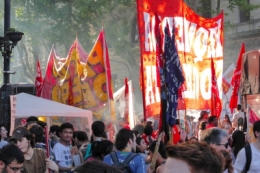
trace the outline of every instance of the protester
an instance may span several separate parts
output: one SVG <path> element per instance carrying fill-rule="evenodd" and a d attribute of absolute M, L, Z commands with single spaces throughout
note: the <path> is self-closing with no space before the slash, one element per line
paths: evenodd
<path fill-rule="evenodd" d="M 203 121 L 207 122 L 208 121 L 208 117 L 209 113 L 206 111 L 201 111 L 200 114 L 200 116 L 198 120 L 196 126 L 196 128 L 195 133 L 196 131 L 196 136 L 198 136 L 199 126 L 201 121 Z"/>
<path fill-rule="evenodd" d="M 233 130 L 232 128 L 232 124 L 228 115 L 226 113 L 224 117 L 224 118 L 221 122 L 220 127 L 228 132 L 228 134 L 231 134 Z"/>
<path fill-rule="evenodd" d="M 85 161 L 88 157 L 92 156 L 91 155 L 91 149 L 92 142 L 96 141 L 107 140 L 103 137 L 105 133 L 105 124 L 101 121 L 96 121 L 92 123 L 91 127 L 92 131 L 91 142 L 90 144 L 88 144 L 84 158 Z"/>
<path fill-rule="evenodd" d="M 208 122 L 202 121 L 200 123 L 198 134 L 198 139 L 200 142 L 203 137 L 206 129 L 207 123 Z"/>
<path fill-rule="evenodd" d="M 156 173 L 163 173 L 165 168 L 165 163 L 167 158 L 166 151 L 166 147 L 165 145 L 161 140 L 160 143 L 158 150 L 156 162 Z M 155 148 L 157 144 L 157 141 L 153 141 L 153 143 L 152 141 L 148 147 L 148 154 L 150 159 L 152 162 L 151 158 L 152 159 L 154 154 Z"/>
<path fill-rule="evenodd" d="M 39 121 L 37 117 L 33 116 L 31 116 L 27 118 L 26 121 L 27 122 L 25 126 L 27 128 L 29 128 L 29 126 L 38 125 Z"/>
<path fill-rule="evenodd" d="M 147 145 L 142 137 L 137 137 L 136 140 L 136 153 L 137 153 L 142 156 L 145 162 L 146 168 L 146 170 L 149 164 L 148 157 L 149 156 L 145 153 L 147 152 L 147 147 L 148 149 Z"/>
<path fill-rule="evenodd" d="M 105 155 L 104 162 L 108 164 L 108 165 L 112 165 L 116 162 L 112 160 L 112 158 L 111 154 L 115 154 L 117 159 L 119 160 L 116 160 L 122 163 L 130 156 L 135 156 L 131 160 L 129 164 L 129 169 L 130 169 L 132 173 L 146 173 L 145 164 L 144 160 L 140 155 L 136 154 L 132 154 L 132 151 L 136 149 L 136 138 L 132 130 L 125 129 L 124 128 L 120 130 L 116 136 L 115 147 L 116 145 L 117 152 L 113 152 L 110 154 L 106 156 Z"/>
<path fill-rule="evenodd" d="M 194 141 L 190 142 L 187 142 L 174 145 L 167 147 L 167 156 L 168 156 L 167 160 L 165 164 L 164 173 L 192 173 L 196 172 L 211 173 L 222 173 L 224 169 L 224 161 L 223 156 L 218 153 L 218 152 L 208 145 L 207 144 Z"/>
<path fill-rule="evenodd" d="M 24 156 L 25 161 L 24 162 L 24 172 L 27 173 L 44 173 L 46 169 L 46 165 L 45 158 L 46 160 L 46 155 L 44 150 L 38 148 L 34 148 L 35 144 L 34 139 L 32 134 L 30 134 L 29 130 L 24 127 L 18 127 L 13 131 L 11 139 L 11 142 L 15 143 L 22 152 Z"/>
<path fill-rule="evenodd" d="M 176 144 L 181 142 L 181 135 L 182 129 L 181 128 L 179 119 L 176 119 L 176 122 L 172 129 L 173 129 L 172 138 L 173 136 L 173 144 Z"/>
<path fill-rule="evenodd" d="M 79 166 L 74 169 L 74 173 L 85 173 L 89 172 L 96 173 L 122 173 L 122 172 L 114 167 L 110 166 L 99 161 L 90 161 L 85 163 L 80 166 Z"/>
<path fill-rule="evenodd" d="M 241 111 L 241 107 L 242 108 L 240 104 L 238 104 L 237 107 L 237 111 L 233 116 L 232 123 L 232 127 L 236 130 L 243 130 L 244 122 L 244 116 L 245 118 L 244 112 Z M 240 121 L 241 123 L 238 122 Z"/>
<path fill-rule="evenodd" d="M 21 173 L 23 170 L 24 157 L 22 152 L 21 151 L 16 145 L 12 144 L 9 144 L 5 146 L 0 150 L 0 173 Z"/>
<path fill-rule="evenodd" d="M 153 132 L 153 127 L 150 125 L 146 125 L 144 129 L 144 133 L 143 136 L 142 136 L 147 145 L 151 144 L 149 143 L 155 140 L 155 136 Z"/>
<path fill-rule="evenodd" d="M 7 134 L 8 132 L 5 127 L 4 124 L 0 124 L 0 131 L 1 129 L 0 136 L 1 139 L 0 144 L 0 149 L 6 145 L 8 144 L 8 142 L 4 140 L 7 138 Z"/>
<path fill-rule="evenodd" d="M 59 142 L 59 137 L 60 127 L 57 125 L 54 125 L 50 126 L 49 136 L 50 140 L 49 142 L 51 151 L 52 154 L 53 147 L 55 146 L 55 144 Z"/>
<path fill-rule="evenodd" d="M 246 144 L 244 132 L 239 130 L 235 130 L 232 135 L 232 142 L 231 146 L 232 150 L 231 155 L 233 160 L 233 164 L 234 164 L 238 153 Z"/>
<path fill-rule="evenodd" d="M 114 150 L 114 146 L 112 142 L 108 140 L 104 140 L 100 141 L 94 141 L 91 146 L 91 150 L 92 156 L 91 156 L 85 161 L 92 161 L 94 160 L 103 161 L 105 156 L 109 154 Z"/>
<path fill-rule="evenodd" d="M 244 170 L 247 160 L 250 164 L 249 169 L 246 171 L 249 173 L 258 173 L 260 170 L 260 160 L 259 162 L 260 154 L 260 121 L 258 121 L 254 123 L 253 128 L 253 132 L 256 139 L 257 140 L 249 145 L 251 147 L 249 148 L 251 151 L 251 155 L 249 154 L 251 157 L 251 164 L 247 159 L 245 147 L 239 151 L 234 166 L 235 170 L 236 170 L 240 173 Z"/>
<path fill-rule="evenodd" d="M 37 125 L 33 125 L 29 127 L 29 132 L 34 135 L 35 143 L 34 149 L 35 148 L 40 148 L 46 150 L 46 145 L 47 144 L 43 143 L 44 137 L 43 139 L 44 134 L 44 130 L 41 126 Z"/>
<path fill-rule="evenodd" d="M 208 123 L 206 127 L 206 129 L 208 129 L 214 127 L 218 127 L 218 121 L 217 117 L 212 115 L 212 117 L 211 115 L 208 119 Z"/>
<path fill-rule="evenodd" d="M 70 143 L 72 139 L 73 133 L 73 125 L 69 123 L 62 123 L 60 127 L 60 141 L 54 146 L 53 151 L 54 157 L 59 167 L 59 172 L 68 172 L 72 170 L 72 157 L 70 149 Z"/>

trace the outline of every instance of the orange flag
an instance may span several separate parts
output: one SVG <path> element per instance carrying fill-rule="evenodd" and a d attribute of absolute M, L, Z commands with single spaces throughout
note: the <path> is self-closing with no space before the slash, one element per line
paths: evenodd
<path fill-rule="evenodd" d="M 212 77 L 211 93 L 211 115 L 214 115 L 218 117 L 219 119 L 222 109 L 222 104 L 219 96 L 219 92 L 217 83 L 217 79 L 216 77 L 214 65 L 213 58 L 211 58 L 211 72 L 212 76 L 211 79 Z"/>

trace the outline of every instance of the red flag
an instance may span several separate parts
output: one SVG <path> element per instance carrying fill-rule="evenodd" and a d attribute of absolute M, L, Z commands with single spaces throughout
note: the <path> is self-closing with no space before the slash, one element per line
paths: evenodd
<path fill-rule="evenodd" d="M 236 68 L 234 71 L 231 82 L 232 88 L 232 92 L 230 100 L 229 107 L 231 109 L 231 113 L 233 113 L 233 109 L 237 107 L 238 98 L 239 86 L 240 84 L 241 70 L 242 56 L 245 52 L 245 47 L 243 42 L 240 50 L 240 53 L 237 61 Z"/>
<path fill-rule="evenodd" d="M 129 93 L 128 80 L 129 79 L 125 78 L 125 106 L 124 115 L 127 125 L 129 125 Z"/>
<path fill-rule="evenodd" d="M 36 77 L 35 82 L 36 92 L 36 96 L 40 97 L 42 92 L 43 81 L 43 77 L 42 76 L 40 64 L 39 60 L 38 59 L 37 64 Z"/>
<path fill-rule="evenodd" d="M 216 77 L 214 65 L 213 58 L 211 58 L 211 70 L 212 78 L 211 76 L 212 81 L 211 90 L 211 115 L 214 115 L 218 117 L 219 119 L 222 110 L 222 106 L 221 101 L 219 96 L 219 92 L 217 83 L 217 79 Z"/>
<path fill-rule="evenodd" d="M 260 120 L 260 118 L 253 112 L 251 108 L 249 108 L 249 122 L 252 124 L 256 123 L 255 122 Z"/>

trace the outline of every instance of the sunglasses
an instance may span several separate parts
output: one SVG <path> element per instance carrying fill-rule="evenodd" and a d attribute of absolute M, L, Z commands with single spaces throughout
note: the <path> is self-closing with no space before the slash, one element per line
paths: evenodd
<path fill-rule="evenodd" d="M 215 145 L 221 146 L 222 145 L 227 149 L 229 147 L 229 143 L 228 142 L 225 144 L 217 144 Z"/>

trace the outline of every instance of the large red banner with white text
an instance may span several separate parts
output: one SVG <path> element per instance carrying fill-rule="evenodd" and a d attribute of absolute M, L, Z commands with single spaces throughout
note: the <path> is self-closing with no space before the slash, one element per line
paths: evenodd
<path fill-rule="evenodd" d="M 207 19 L 200 16 L 193 11 L 181 0 L 137 0 L 138 23 L 139 31 L 141 55 L 141 76 L 140 81 L 143 97 L 145 116 L 147 118 L 151 116 L 160 114 L 160 89 L 157 84 L 156 65 L 156 43 L 154 31 L 155 19 L 155 12 L 161 20 L 160 31 L 163 36 L 163 29 L 168 21 L 171 31 L 173 26 L 175 27 L 175 31 L 176 45 L 180 59 L 185 78 L 186 89 L 183 94 L 186 105 L 186 109 L 198 109 L 196 110 L 210 109 L 211 101 L 211 56 L 214 60 L 218 88 L 220 88 L 220 97 L 222 92 L 221 86 L 222 82 L 223 56 L 223 12 L 214 18 Z"/>

